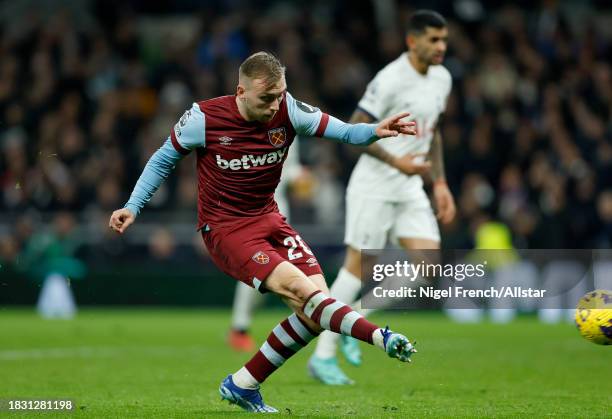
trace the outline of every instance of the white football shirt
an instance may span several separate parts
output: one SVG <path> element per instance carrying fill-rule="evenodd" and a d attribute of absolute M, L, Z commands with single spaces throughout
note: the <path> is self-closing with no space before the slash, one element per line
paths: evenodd
<path fill-rule="evenodd" d="M 425 153 L 429 151 L 436 125 L 440 115 L 444 110 L 452 85 L 452 79 L 448 70 L 441 65 L 429 66 L 427 74 L 423 75 L 417 72 L 408 59 L 408 53 L 404 53 L 381 70 L 369 84 L 364 95 L 358 105 L 359 108 L 378 120 L 403 112 L 411 112 L 409 119 L 417 121 L 417 136 L 400 135 L 396 137 L 382 139 L 376 143 L 393 155 L 400 156 L 410 153 Z M 366 194 L 370 197 L 391 201 L 409 201 L 414 190 L 423 187 L 422 177 L 418 175 L 408 176 L 387 164 L 364 153 L 360 158 L 352 173 L 347 190 L 347 194 Z"/>

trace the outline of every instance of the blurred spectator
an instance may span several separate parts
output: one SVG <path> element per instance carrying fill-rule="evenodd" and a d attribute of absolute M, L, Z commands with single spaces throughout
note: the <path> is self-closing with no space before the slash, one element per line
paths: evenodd
<path fill-rule="evenodd" d="M 157 228 L 151 236 L 149 242 L 149 251 L 156 261 L 162 261 L 162 262 L 171 258 L 175 252 L 175 243 L 172 235 L 167 229 L 161 228 Z"/>
<path fill-rule="evenodd" d="M 118 8 L 101 1 L 77 2 L 37 2 L 24 0 L 0 4 L 0 194 L 0 206 L 7 229 L 26 210 L 48 213 L 73 210 L 84 217 L 78 221 L 102 222 L 102 215 L 122 204 L 149 156 L 167 136 L 173 124 L 191 102 L 235 91 L 237 63 L 254 50 L 265 49 L 275 52 L 288 67 L 289 88 L 295 96 L 347 119 L 374 73 L 403 49 L 402 19 L 410 13 L 410 2 L 385 2 L 385 8 L 368 1 L 308 2 L 260 1 L 256 7 L 240 1 L 221 6 L 207 1 L 202 10 L 195 10 L 197 2 L 181 2 L 172 8 L 127 0 Z M 612 162 L 612 42 L 599 17 L 610 16 L 612 10 L 592 10 L 587 3 L 546 1 L 521 8 L 508 4 L 466 9 L 464 2 L 450 2 L 442 12 L 448 15 L 452 34 L 446 64 L 456 81 L 442 126 L 446 147 L 447 174 L 459 204 L 458 222 L 443 231 L 448 243 L 468 244 L 468 229 L 486 219 L 500 219 L 509 226 L 518 247 L 573 247 L 610 246 Z M 343 224 L 343 187 L 356 157 L 344 147 L 322 141 L 307 141 L 303 155 L 314 174 L 310 183 L 296 186 L 292 200 L 299 223 Z M 195 210 L 196 182 L 192 160 L 185 161 L 151 201 L 146 213 L 177 214 Z M 17 232 L 0 238 L 0 259 L 11 259 L 26 240 Z M 159 234 L 151 250 L 161 258 L 170 253 L 172 239 Z"/>
<path fill-rule="evenodd" d="M 59 212 L 54 216 L 50 230 L 41 229 L 29 236 L 27 240 L 23 245 L 23 250 L 19 256 L 17 268 L 27 273 L 33 280 L 42 281 L 50 274 L 59 274 L 66 278 L 77 279 L 84 278 L 86 271 L 86 267 L 79 259 L 77 253 L 83 242 L 77 230 L 75 217 L 70 212 Z"/>
<path fill-rule="evenodd" d="M 76 306 L 70 286 L 70 280 L 81 279 L 86 275 L 86 268 L 84 264 L 77 256 L 77 252 L 82 243 L 76 230 L 76 221 L 73 215 L 67 212 L 58 212 L 53 219 L 51 232 L 42 230 L 29 236 L 23 247 L 23 251 L 18 256 L 16 267 L 19 271 L 23 272 L 41 285 L 37 308 L 40 315 L 47 318 L 71 318 L 76 312 Z"/>

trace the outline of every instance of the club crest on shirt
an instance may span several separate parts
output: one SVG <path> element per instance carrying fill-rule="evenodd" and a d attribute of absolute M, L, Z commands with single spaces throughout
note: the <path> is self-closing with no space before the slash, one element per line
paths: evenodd
<path fill-rule="evenodd" d="M 286 142 L 287 141 L 287 137 L 285 127 L 279 127 L 281 128 L 276 128 L 268 131 L 268 137 L 270 142 L 274 147 L 279 148 L 283 146 Z"/>
<path fill-rule="evenodd" d="M 265 264 L 269 263 L 269 259 L 270 260 L 268 255 L 262 251 L 257 251 L 252 257 L 252 258 L 256 263 L 261 264 Z"/>

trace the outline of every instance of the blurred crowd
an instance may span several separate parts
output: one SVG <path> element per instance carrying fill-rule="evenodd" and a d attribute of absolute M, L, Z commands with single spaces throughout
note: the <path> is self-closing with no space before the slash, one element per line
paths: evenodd
<path fill-rule="evenodd" d="M 450 43 L 445 64 L 454 78 L 453 89 L 442 124 L 447 176 L 459 208 L 457 220 L 443 229 L 444 247 L 469 248 L 476 230 L 485 221 L 499 221 L 510 227 L 515 247 L 548 248 L 612 247 L 612 36 L 600 22 L 612 13 L 584 3 L 546 1 L 489 6 L 476 1 L 434 2 L 367 1 L 307 2 L 255 1 L 201 2 L 179 1 L 169 9 L 139 1 L 7 2 L 0 6 L 0 195 L 1 224 L 0 259 L 10 259 L 22 249 L 28 236 L 18 227 L 47 220 L 54 214 L 70 214 L 79 223 L 93 226 L 88 232 L 105 237 L 108 215 L 123 205 L 148 158 L 169 134 L 170 129 L 191 102 L 235 92 L 238 64 L 253 51 L 270 50 L 286 65 L 289 89 L 295 97 L 348 120 L 372 75 L 404 50 L 403 23 L 416 6 L 435 7 L 449 19 Z M 343 225 L 344 188 L 359 153 L 346 146 L 316 139 L 300 139 L 301 161 L 311 169 L 312 177 L 290 188 L 293 222 L 300 224 Z M 195 166 L 192 155 L 181 163 L 141 216 L 195 222 L 196 198 Z"/>

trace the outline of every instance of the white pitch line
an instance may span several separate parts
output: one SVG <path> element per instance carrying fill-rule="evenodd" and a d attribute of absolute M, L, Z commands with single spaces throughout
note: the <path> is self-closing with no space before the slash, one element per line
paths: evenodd
<path fill-rule="evenodd" d="M 79 347 L 47 348 L 37 348 L 4 350 L 0 351 L 0 361 L 12 361 L 28 359 L 67 358 L 75 357 L 86 358 L 119 356 L 133 353 L 137 353 L 141 355 L 169 355 L 179 353 L 183 354 L 187 351 L 188 352 L 197 354 L 206 352 L 206 348 L 202 347 L 181 347 L 159 346 L 83 346 Z"/>

